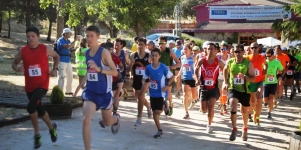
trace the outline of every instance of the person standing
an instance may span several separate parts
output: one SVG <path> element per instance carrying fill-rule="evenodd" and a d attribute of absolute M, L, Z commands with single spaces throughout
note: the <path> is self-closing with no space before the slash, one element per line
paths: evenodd
<path fill-rule="evenodd" d="M 47 124 L 51 137 L 52 142 L 56 142 L 57 138 L 57 124 L 51 122 L 48 114 L 45 110 L 43 106 L 41 101 L 47 92 L 49 87 L 49 76 L 56 76 L 59 62 L 59 55 L 49 47 L 43 44 L 39 44 L 40 35 L 39 30 L 35 27 L 30 27 L 26 29 L 26 33 L 28 45 L 22 47 L 15 58 L 12 64 L 12 68 L 17 72 L 23 72 L 25 77 L 25 91 L 29 100 L 27 107 L 27 111 L 30 115 L 31 122 L 34 128 L 34 148 L 36 149 L 40 147 L 42 143 L 41 136 L 39 130 L 38 117 L 41 117 L 43 121 Z M 53 68 L 50 72 L 49 67 L 48 56 L 53 57 Z M 23 61 L 23 66 L 18 66 L 21 61 Z"/>
<path fill-rule="evenodd" d="M 82 93 L 83 103 L 83 109 L 82 132 L 84 144 L 86 150 L 91 150 L 91 124 L 92 118 L 94 114 L 97 110 L 101 109 L 101 113 L 104 125 L 107 126 L 111 126 L 111 130 L 113 134 L 117 134 L 119 130 L 120 126 L 119 115 L 112 115 L 113 104 L 112 81 L 112 76 L 117 76 L 118 73 L 109 51 L 99 45 L 98 40 L 100 36 L 100 32 L 97 26 L 90 26 L 86 28 L 86 38 L 90 48 L 85 54 L 86 58 L 87 70 L 86 79 L 87 77 L 86 85 Z M 84 85 L 84 81 L 80 84 Z"/>
<path fill-rule="evenodd" d="M 65 95 L 73 95 L 72 90 L 72 85 L 73 75 L 72 66 L 70 58 L 72 49 L 74 46 L 76 41 L 78 41 L 81 39 L 78 37 L 75 38 L 77 39 L 72 42 L 70 42 L 69 38 L 71 37 L 72 33 L 72 31 L 68 28 L 64 28 L 66 29 L 63 29 L 62 37 L 58 39 L 57 43 L 57 47 L 58 53 L 60 57 L 60 62 L 58 68 L 58 85 L 64 92 L 64 87 L 65 77 L 67 81 L 66 86 L 66 90 Z"/>
<path fill-rule="evenodd" d="M 230 141 L 234 141 L 236 139 L 237 133 L 237 128 L 236 124 L 237 118 L 237 107 L 238 103 L 242 103 L 241 104 L 240 110 L 242 114 L 243 122 L 242 139 L 243 141 L 247 141 L 248 135 L 247 137 L 248 125 L 248 120 L 250 101 L 250 91 L 249 87 L 250 83 L 255 81 L 255 73 L 253 65 L 251 62 L 243 57 L 244 49 L 242 45 L 240 46 L 236 46 L 235 53 L 235 58 L 231 58 L 227 63 L 224 68 L 223 73 L 224 71 L 224 87 L 223 85 L 224 90 L 228 90 L 228 97 L 230 105 L 231 120 L 233 129 L 229 139 Z"/>
<path fill-rule="evenodd" d="M 175 54 L 178 59 L 180 59 L 181 55 L 181 51 L 183 50 L 182 42 L 179 40 L 177 40 L 176 43 L 176 48 L 175 46 L 172 50 Z M 177 91 L 176 96 L 178 98 L 180 97 L 181 85 L 181 78 L 177 79 L 176 80 L 176 87 Z M 174 73 L 176 77 L 177 76 L 179 72 L 180 68 L 179 66 L 178 68 L 174 69 Z M 177 64 L 175 63 L 177 62 L 173 61 L 173 65 Z"/>

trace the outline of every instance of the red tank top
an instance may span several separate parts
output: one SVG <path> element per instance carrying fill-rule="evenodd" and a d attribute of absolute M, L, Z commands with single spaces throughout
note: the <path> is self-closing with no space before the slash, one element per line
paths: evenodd
<path fill-rule="evenodd" d="M 21 50 L 23 62 L 24 71 L 25 79 L 25 91 L 28 92 L 32 92 L 36 89 L 38 88 L 42 88 L 48 90 L 49 84 L 49 68 L 48 64 L 47 47 L 43 44 L 39 44 L 39 46 L 35 49 L 31 49 L 28 45 L 23 47 L 22 48 Z"/>
<path fill-rule="evenodd" d="M 117 70 L 121 68 L 118 67 L 118 64 L 122 63 L 121 62 L 120 58 L 114 54 L 112 53 L 111 52 L 112 59 L 117 69 Z M 115 76 L 113 76 L 113 82 L 117 81 L 117 77 Z"/>
<path fill-rule="evenodd" d="M 207 57 L 204 57 L 203 59 L 203 63 L 201 67 L 201 77 L 202 85 L 206 86 L 205 87 L 205 89 L 213 89 L 217 87 L 218 78 L 219 72 L 218 58 L 215 58 L 214 62 L 212 64 L 208 64 L 207 59 Z"/>

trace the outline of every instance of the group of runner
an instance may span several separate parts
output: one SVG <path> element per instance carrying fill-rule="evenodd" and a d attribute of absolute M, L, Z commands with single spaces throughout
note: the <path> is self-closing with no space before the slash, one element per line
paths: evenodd
<path fill-rule="evenodd" d="M 160 114 L 164 111 L 165 115 L 172 116 L 173 112 L 172 89 L 172 83 L 176 81 L 177 92 L 175 96 L 180 98 L 181 84 L 183 93 L 183 102 L 185 113 L 182 119 L 190 119 L 189 112 L 198 101 L 200 101 L 200 111 L 208 115 L 206 132 L 213 132 L 212 124 L 214 116 L 215 101 L 220 100 L 218 107 L 222 116 L 230 112 L 232 126 L 232 132 L 228 140 L 235 141 L 238 131 L 236 123 L 238 103 L 242 104 L 240 110 L 243 119 L 242 140 L 247 141 L 248 122 L 254 121 L 259 127 L 262 107 L 262 101 L 268 108 L 268 119 L 272 119 L 272 111 L 286 95 L 282 96 L 284 89 L 290 88 L 291 92 L 290 101 L 296 93 L 294 79 L 299 82 L 301 57 L 294 57 L 288 54 L 286 48 L 277 47 L 267 49 L 263 56 L 258 44 L 253 42 L 250 46 L 251 54 L 245 55 L 244 46 L 238 45 L 234 47 L 224 41 L 219 44 L 207 42 L 200 48 L 192 41 L 185 39 L 183 45 L 181 40 L 168 42 L 166 37 L 160 36 L 158 49 L 152 41 L 148 41 L 144 38 L 137 38 L 136 44 L 138 50 L 128 55 L 124 48 L 126 44 L 124 40 L 117 38 L 114 43 L 108 43 L 98 44 L 100 33 L 96 26 L 90 26 L 86 28 L 86 38 L 81 39 L 81 45 L 76 52 L 78 67 L 83 75 L 80 80 L 80 84 L 76 90 L 75 95 L 83 88 L 82 97 L 84 102 L 83 107 L 83 136 L 85 149 L 91 149 L 91 122 L 95 111 L 101 109 L 102 119 L 99 123 L 101 127 L 110 126 L 113 134 L 118 133 L 120 126 L 120 116 L 117 112 L 123 91 L 123 85 L 127 72 L 133 81 L 134 97 L 138 100 L 137 111 L 137 119 L 133 126 L 139 127 L 142 123 L 143 106 L 147 108 L 148 118 L 153 118 L 158 130 L 154 138 L 163 137 L 163 131 L 159 119 Z M 12 66 L 14 70 L 25 74 L 25 87 L 29 100 L 27 109 L 30 114 L 35 131 L 35 148 L 39 148 L 41 144 L 41 137 L 39 133 L 37 118 L 39 114 L 49 127 L 52 141 L 55 142 L 57 138 L 56 130 L 57 124 L 51 123 L 47 113 L 41 104 L 42 97 L 47 93 L 49 82 L 49 75 L 56 76 L 59 62 L 59 55 L 43 44 L 39 44 L 39 30 L 33 26 L 26 30 L 28 45 L 24 46 L 15 59 Z M 48 56 L 52 56 L 54 61 L 53 70 L 49 72 L 48 65 Z M 146 93 L 150 95 L 150 104 L 146 98 Z M 296 89 L 300 92 L 299 83 L 297 83 Z M 23 67 L 18 65 L 23 59 Z"/>

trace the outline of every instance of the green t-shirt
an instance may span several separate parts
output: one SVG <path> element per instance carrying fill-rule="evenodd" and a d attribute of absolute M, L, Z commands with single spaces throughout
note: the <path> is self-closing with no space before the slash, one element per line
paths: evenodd
<path fill-rule="evenodd" d="M 76 60 L 77 74 L 80 76 L 85 76 L 87 71 L 86 58 L 84 54 L 84 52 L 88 50 L 88 48 L 81 48 L 79 52 L 78 50 L 75 54 L 76 58 L 75 62 Z"/>
<path fill-rule="evenodd" d="M 278 82 L 277 76 L 277 72 L 278 70 L 281 71 L 284 69 L 280 61 L 279 61 L 275 59 L 271 61 L 270 62 L 267 58 L 266 63 L 267 61 L 267 70 L 266 72 L 264 84 L 277 84 Z"/>
<path fill-rule="evenodd" d="M 164 50 L 166 51 L 161 52 L 161 58 L 160 56 L 159 62 L 160 62 L 166 65 L 167 66 L 171 66 L 171 62 L 170 51 L 169 49 Z"/>
<path fill-rule="evenodd" d="M 231 58 L 228 63 L 228 65 L 230 72 L 229 84 L 230 83 L 229 89 L 231 89 L 235 90 L 239 92 L 243 92 L 250 93 L 250 89 L 249 91 L 250 86 L 250 82 L 246 80 L 238 78 L 237 79 L 237 74 L 242 73 L 245 75 L 248 75 L 248 66 L 250 61 L 246 59 L 244 59 L 242 63 L 238 64 L 236 61 L 236 58 Z"/>
<path fill-rule="evenodd" d="M 295 55 L 295 57 L 298 61 L 299 62 L 301 62 L 301 54 L 299 53 Z M 296 68 L 297 69 L 298 68 L 298 64 L 297 62 Z M 297 70 L 295 71 L 301 71 L 299 70 L 301 69 Z"/>

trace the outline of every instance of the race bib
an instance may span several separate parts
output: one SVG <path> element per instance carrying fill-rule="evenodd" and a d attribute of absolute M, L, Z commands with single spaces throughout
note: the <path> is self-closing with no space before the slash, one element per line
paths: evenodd
<path fill-rule="evenodd" d="M 97 72 L 93 69 L 89 69 L 87 73 L 87 80 L 89 81 L 93 81 L 91 82 L 95 81 L 98 81 L 98 76 Z"/>
<path fill-rule="evenodd" d="M 214 80 L 212 79 L 206 79 L 205 81 L 205 85 L 208 86 L 213 86 L 214 84 Z"/>
<path fill-rule="evenodd" d="M 191 66 L 188 64 L 184 64 L 183 67 L 184 67 L 184 71 L 187 72 L 191 72 Z"/>
<path fill-rule="evenodd" d="M 158 85 L 157 81 L 151 80 L 150 83 L 150 89 L 154 89 L 157 90 L 158 89 Z"/>
<path fill-rule="evenodd" d="M 234 75 L 234 84 L 239 85 L 244 84 L 244 79 L 238 78 L 238 75 Z"/>
<path fill-rule="evenodd" d="M 259 76 L 260 75 L 260 71 L 256 68 L 255 69 L 255 76 Z"/>
<path fill-rule="evenodd" d="M 41 68 L 37 68 L 39 67 L 35 68 L 30 68 L 29 71 L 29 76 L 31 77 L 35 77 L 43 75 L 41 73 Z"/>
<path fill-rule="evenodd" d="M 223 75 L 223 71 L 220 67 L 219 70 L 219 74 Z"/>
<path fill-rule="evenodd" d="M 142 75 L 142 77 L 145 73 L 145 68 L 143 67 L 136 67 L 135 72 L 136 75 Z"/>
<path fill-rule="evenodd" d="M 293 75 L 293 71 L 291 70 L 287 70 L 287 75 Z"/>
<path fill-rule="evenodd" d="M 120 70 L 119 66 L 117 65 L 116 64 L 116 69 L 119 70 Z"/>
<path fill-rule="evenodd" d="M 267 78 L 268 82 L 274 82 L 275 80 L 274 76 L 272 75 L 268 75 Z"/>

